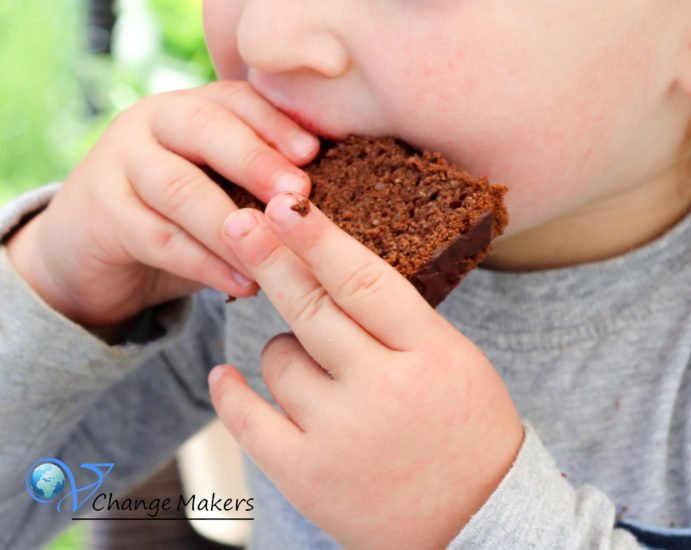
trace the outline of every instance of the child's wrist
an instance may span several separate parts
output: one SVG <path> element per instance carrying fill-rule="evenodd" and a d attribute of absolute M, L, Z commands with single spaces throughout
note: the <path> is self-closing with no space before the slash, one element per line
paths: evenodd
<path fill-rule="evenodd" d="M 39 214 L 14 232 L 5 244 L 8 257 L 16 272 L 48 306 L 68 318 L 77 322 L 75 312 L 69 304 L 64 292 L 60 290 L 51 277 L 50 269 L 44 263 L 37 241 L 37 232 L 41 214 Z"/>

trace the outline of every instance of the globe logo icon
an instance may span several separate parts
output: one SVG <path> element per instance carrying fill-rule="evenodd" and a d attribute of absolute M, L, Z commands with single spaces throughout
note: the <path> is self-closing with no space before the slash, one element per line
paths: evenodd
<path fill-rule="evenodd" d="M 65 484 L 65 476 L 61 468 L 54 464 L 50 463 L 43 463 L 36 467 L 31 474 L 30 481 L 31 487 L 36 495 L 44 498 L 50 500 L 56 497 L 63 491 Z"/>

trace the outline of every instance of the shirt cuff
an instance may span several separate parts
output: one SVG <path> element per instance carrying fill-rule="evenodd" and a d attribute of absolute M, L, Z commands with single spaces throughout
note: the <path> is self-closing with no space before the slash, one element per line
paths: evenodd
<path fill-rule="evenodd" d="M 62 183 L 53 183 L 38 188 L 18 196 L 0 208 L 0 244 L 3 244 L 10 235 L 17 229 L 27 222 L 34 216 L 44 209 L 60 188 Z"/>
<path fill-rule="evenodd" d="M 544 447 L 530 424 L 524 423 L 525 437 L 514 464 L 489 499 L 448 546 L 446 550 L 518 550 L 526 548 L 558 548 L 581 549 L 597 548 L 636 549 L 640 548 L 632 535 L 621 529 L 614 529 L 615 517 L 615 506 L 602 492 L 591 486 L 574 487 L 557 466 L 553 458 Z"/>
<path fill-rule="evenodd" d="M 188 297 L 145 310 L 137 318 L 128 332 L 126 339 L 121 345 L 110 345 L 49 306 L 16 271 L 7 254 L 6 248 L 0 244 L 0 325 L 3 335 L 0 344 L 0 357 L 18 370 L 30 364 L 35 375 L 42 370 L 38 365 L 44 365 L 52 381 L 57 382 L 63 374 L 71 373 L 70 380 L 74 384 L 74 375 L 83 374 L 87 385 L 110 383 L 120 378 L 141 361 L 155 354 L 178 336 L 190 315 L 192 300 Z M 19 196 L 0 208 L 0 243 L 14 231 L 46 207 L 62 185 L 54 182 Z M 12 377 L 13 368 L 3 374 Z"/>

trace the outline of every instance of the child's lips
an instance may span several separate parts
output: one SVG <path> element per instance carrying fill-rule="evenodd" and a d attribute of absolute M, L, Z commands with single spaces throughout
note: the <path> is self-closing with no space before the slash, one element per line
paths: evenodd
<path fill-rule="evenodd" d="M 341 140 L 347 137 L 349 133 L 330 131 L 321 124 L 305 114 L 300 110 L 283 103 L 279 98 L 283 95 L 280 91 L 281 89 L 277 83 L 275 75 L 267 74 L 256 71 L 250 71 L 247 78 L 248 83 L 254 88 L 254 90 L 276 108 L 290 118 L 304 129 L 322 138 L 333 140 Z"/>
<path fill-rule="evenodd" d="M 348 134 L 339 134 L 326 129 L 311 119 L 296 110 L 284 107 L 274 103 L 275 107 L 286 115 L 307 131 L 326 139 L 338 141 L 346 138 Z"/>

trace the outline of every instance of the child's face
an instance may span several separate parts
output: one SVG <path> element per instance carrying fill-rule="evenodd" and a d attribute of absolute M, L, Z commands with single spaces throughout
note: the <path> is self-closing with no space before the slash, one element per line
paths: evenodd
<path fill-rule="evenodd" d="M 511 216 L 510 235 L 592 206 L 657 174 L 670 165 L 685 130 L 686 97 L 674 88 L 689 11 L 683 0 L 247 0 L 205 0 L 206 35 L 220 78 L 246 78 L 257 90 L 308 128 L 335 137 L 349 134 L 394 135 L 422 147 L 440 151 L 475 175 L 484 175 L 511 188 L 507 198 Z"/>

